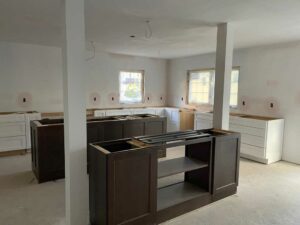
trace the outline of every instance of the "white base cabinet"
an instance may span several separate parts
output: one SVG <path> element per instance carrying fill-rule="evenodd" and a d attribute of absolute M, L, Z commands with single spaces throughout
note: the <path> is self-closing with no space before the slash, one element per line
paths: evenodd
<path fill-rule="evenodd" d="M 281 160 L 282 156 L 283 139 L 284 131 L 284 119 L 271 118 L 256 116 L 242 115 L 240 116 L 230 116 L 229 129 L 237 132 L 241 133 L 241 157 L 247 158 L 256 161 L 263 163 L 268 164 Z M 213 117 L 213 113 L 201 113 L 197 112 L 195 115 L 195 121 L 194 123 L 195 129 L 207 129 L 213 127 L 212 121 Z"/>
<path fill-rule="evenodd" d="M 41 120 L 41 113 L 35 112 L 31 113 L 26 113 L 25 115 L 26 131 L 26 149 L 31 149 L 31 135 L 30 126 L 30 122 L 34 120 Z"/>
<path fill-rule="evenodd" d="M 41 114 L 35 112 L 25 113 L 4 113 L 0 114 L 0 152 L 4 152 L 16 150 L 25 150 L 31 148 L 30 129 L 30 121 L 35 120 L 41 119 Z"/>

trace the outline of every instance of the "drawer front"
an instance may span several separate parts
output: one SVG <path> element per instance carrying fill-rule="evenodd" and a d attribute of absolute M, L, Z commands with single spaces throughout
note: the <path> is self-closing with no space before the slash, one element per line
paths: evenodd
<path fill-rule="evenodd" d="M 247 134 L 241 134 L 241 143 L 242 143 L 258 147 L 265 148 L 265 138 L 263 137 L 255 136 Z"/>
<path fill-rule="evenodd" d="M 4 123 L 0 124 L 0 137 L 6 137 L 21 136 L 25 135 L 25 122 L 19 122 L 15 123 Z"/>
<path fill-rule="evenodd" d="M 15 150 L 21 150 L 26 149 L 26 140 L 25 136 L 19 136 L 17 137 L 10 137 L 0 138 L 0 152 Z"/>
<path fill-rule="evenodd" d="M 25 115 L 23 114 L 10 114 L 6 115 L 0 115 L 0 123 L 15 122 L 21 122 L 25 121 Z"/>
<path fill-rule="evenodd" d="M 198 119 L 196 121 L 196 130 L 206 129 L 210 129 L 213 128 L 213 124 L 212 121 L 208 120 Z"/>
<path fill-rule="evenodd" d="M 211 120 L 212 122 L 213 118 L 213 114 L 209 113 L 195 113 L 195 117 L 198 119 Z"/>
<path fill-rule="evenodd" d="M 113 116 L 126 115 L 130 115 L 132 114 L 130 110 L 107 110 L 106 112 L 106 116 Z"/>
<path fill-rule="evenodd" d="M 230 123 L 229 128 L 230 130 L 244 134 L 248 134 L 250 135 L 262 137 L 264 138 L 265 136 L 265 129 L 261 128 L 257 128 L 253 127 L 243 126 Z"/>
<path fill-rule="evenodd" d="M 230 119 L 230 123 L 236 125 L 252 127 L 256 128 L 260 128 L 265 129 L 267 126 L 267 121 L 263 120 L 251 119 L 239 117 L 233 116 L 231 116 Z"/>
<path fill-rule="evenodd" d="M 241 153 L 256 157 L 261 158 L 265 158 L 265 148 L 258 147 L 250 145 L 249 145 L 242 143 L 241 146 Z"/>
<path fill-rule="evenodd" d="M 100 112 L 100 110 L 96 110 L 95 112 L 94 110 L 94 116 L 97 117 L 105 117 L 106 113 L 106 112 L 101 110 Z"/>

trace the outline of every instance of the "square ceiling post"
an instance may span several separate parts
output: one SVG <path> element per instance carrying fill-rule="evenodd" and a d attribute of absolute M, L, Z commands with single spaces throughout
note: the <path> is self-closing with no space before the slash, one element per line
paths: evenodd
<path fill-rule="evenodd" d="M 216 62 L 215 84 L 214 99 L 214 103 L 213 112 L 214 110 L 213 119 L 213 127 L 217 129 L 221 129 L 228 130 L 229 128 L 230 99 L 231 74 L 232 70 L 233 46 L 233 30 L 230 24 L 226 23 L 218 24 L 217 39 Z"/>
<path fill-rule="evenodd" d="M 87 141 L 86 120 L 86 103 L 85 58 L 85 32 L 84 9 L 84 0 L 63 0 L 64 30 L 64 37 L 62 49 L 63 61 L 63 88 L 64 110 L 64 129 L 65 151 L 65 188 L 66 210 L 66 225 L 88 225 L 88 187 L 86 139 Z"/>

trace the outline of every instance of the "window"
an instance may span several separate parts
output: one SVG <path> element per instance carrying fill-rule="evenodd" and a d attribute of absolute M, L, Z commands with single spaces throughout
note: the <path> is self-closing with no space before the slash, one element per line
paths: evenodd
<path fill-rule="evenodd" d="M 214 71 L 212 70 L 209 70 L 205 71 L 191 71 L 189 74 L 189 93 L 188 100 L 189 104 L 209 104 L 211 99 L 212 91 L 211 85 L 212 83 L 212 79 Z"/>
<path fill-rule="evenodd" d="M 144 72 L 142 71 L 121 71 L 119 77 L 120 86 L 119 84 L 120 94 L 120 102 L 123 103 L 139 103 L 143 102 L 144 96 Z"/>
<path fill-rule="evenodd" d="M 193 104 L 197 105 L 202 104 L 213 104 L 214 94 L 215 71 L 214 69 L 210 69 L 212 70 L 189 71 L 188 76 L 188 104 Z M 230 102 L 230 106 L 232 107 L 236 107 L 238 103 L 238 87 L 239 73 L 239 69 L 234 68 L 232 71 L 231 76 L 231 81 Z"/>

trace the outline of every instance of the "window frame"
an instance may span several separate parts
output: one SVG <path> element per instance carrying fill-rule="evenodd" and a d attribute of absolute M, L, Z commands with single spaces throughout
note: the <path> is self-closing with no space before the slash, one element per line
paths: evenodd
<path fill-rule="evenodd" d="M 188 70 L 187 73 L 187 88 L 186 101 L 188 105 L 193 106 L 197 106 L 201 105 L 204 106 L 208 106 L 212 105 L 211 102 L 213 95 L 211 84 L 212 78 L 212 76 L 210 76 L 209 93 L 209 99 L 208 103 L 198 103 L 200 104 L 194 103 L 190 103 L 189 99 L 190 85 L 190 77 L 191 73 L 196 72 L 210 72 L 210 73 L 215 70 L 212 68 L 208 68 L 210 69 L 198 69 Z"/>
<path fill-rule="evenodd" d="M 189 101 L 189 95 L 190 87 L 189 83 L 190 79 L 190 74 L 193 72 L 214 72 L 214 74 L 210 79 L 210 83 L 214 78 L 215 80 L 215 68 L 202 68 L 200 69 L 196 69 L 188 70 L 187 73 L 187 84 L 186 101 L 187 105 L 195 107 L 202 106 L 213 106 L 214 96 L 214 89 L 215 85 L 210 84 L 209 97 L 209 103 L 201 103 L 197 104 L 191 103 Z M 239 70 L 238 83 L 239 85 L 240 77 L 240 66 L 235 66 L 231 68 L 233 69 L 231 70 Z M 234 109 L 238 108 L 238 100 L 239 86 L 238 84 L 237 101 L 237 105 L 230 105 L 230 108 Z"/>
<path fill-rule="evenodd" d="M 119 104 L 141 104 L 145 102 L 145 70 L 131 70 L 125 69 L 127 70 L 120 70 L 119 73 L 119 96 L 120 94 L 119 100 Z M 135 102 L 122 102 L 121 99 L 121 74 L 122 72 L 133 73 L 141 73 L 142 77 L 141 86 L 141 97 L 142 97 L 141 101 Z"/>

